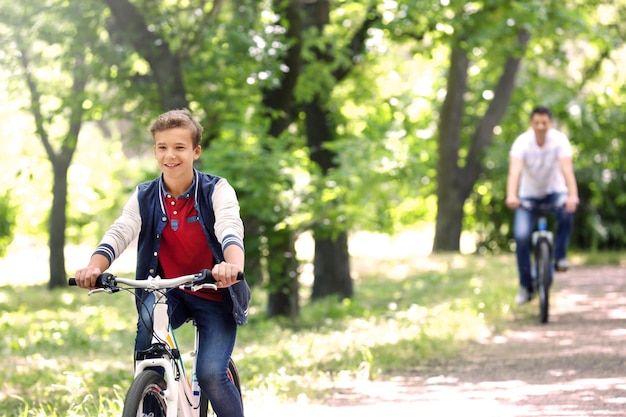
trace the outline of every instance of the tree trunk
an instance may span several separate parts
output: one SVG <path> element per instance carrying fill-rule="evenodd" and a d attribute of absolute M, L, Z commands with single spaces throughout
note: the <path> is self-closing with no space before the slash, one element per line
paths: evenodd
<path fill-rule="evenodd" d="M 343 230 L 336 233 L 332 231 L 322 233 L 318 231 L 314 233 L 315 247 L 314 257 L 315 281 L 313 287 L 312 299 L 332 294 L 336 294 L 344 298 L 352 296 L 352 280 L 350 272 L 350 259 L 347 244 L 347 232 Z M 313 161 L 321 168 L 323 175 L 327 174 L 332 168 L 336 167 L 335 153 L 324 147 L 324 143 L 334 140 L 335 131 L 328 110 L 324 109 L 317 99 L 303 106 L 306 116 L 305 122 L 307 135 L 307 144 Z M 326 204 L 341 204 L 341 201 L 331 201 Z M 317 283 L 318 278 L 323 282 Z"/>
<path fill-rule="evenodd" d="M 59 158 L 53 165 L 53 183 L 52 190 L 53 198 L 49 221 L 49 246 L 50 252 L 49 265 L 50 273 L 49 288 L 51 288 L 67 286 L 67 279 L 65 267 L 65 261 L 64 250 L 66 238 L 65 232 L 67 221 L 67 191 L 68 189 L 67 176 L 69 164 Z"/>
<path fill-rule="evenodd" d="M 258 227 L 256 236 L 267 238 L 267 256 L 259 253 L 258 266 L 261 266 L 261 255 L 267 260 L 267 271 L 269 276 L 267 317 L 282 316 L 294 318 L 299 314 L 299 291 L 297 261 L 295 255 L 295 232 L 288 228 L 277 232 L 273 230 L 275 225 L 267 224 L 262 229 Z M 264 89 L 262 98 L 263 108 L 267 109 L 265 114 L 270 123 L 267 132 L 270 137 L 278 138 L 288 127 L 292 121 L 295 110 L 294 90 L 300 73 L 300 60 L 302 45 L 302 25 L 299 0 L 290 0 L 286 1 L 273 1 L 273 8 L 277 15 L 282 16 L 288 21 L 286 37 L 291 45 L 283 59 L 283 64 L 290 70 L 282 74 L 281 83 L 271 88 Z M 262 223 L 263 219 L 255 219 L 255 223 Z M 270 148 L 266 148 L 265 152 L 271 152 Z"/>
<path fill-rule="evenodd" d="M 283 62 L 289 68 L 278 86 L 264 91 L 263 98 L 263 105 L 271 111 L 266 112 L 270 120 L 269 135 L 276 137 L 283 133 L 292 121 L 299 108 L 294 99 L 294 88 L 305 64 L 302 57 L 303 34 L 314 26 L 321 35 L 324 27 L 329 21 L 331 3 L 327 0 L 314 0 L 303 2 L 296 0 L 273 1 L 273 6 L 277 15 L 282 16 L 289 22 L 287 26 L 287 37 L 291 42 Z M 352 297 L 352 283 L 349 266 L 349 256 L 347 248 L 347 232 L 343 231 L 336 237 L 323 236 L 319 233 L 315 233 L 315 280 L 322 279 L 322 285 L 314 283 L 316 294 L 338 294 L 344 297 Z M 311 159 L 319 165 L 324 173 L 334 167 L 333 154 L 323 147 L 324 142 L 332 141 L 335 131 L 328 124 L 328 110 L 323 108 L 316 98 L 313 103 L 305 103 L 302 108 L 306 114 L 305 120 L 308 145 L 311 155 Z M 290 312 L 289 302 L 297 303 L 297 289 L 291 281 L 280 277 L 270 277 L 270 315 Z M 362 26 L 356 33 L 349 46 L 351 53 L 355 56 L 363 52 L 368 29 L 381 18 L 373 5 Z M 349 64 L 336 67 L 332 74 L 337 82 L 346 76 L 354 64 Z M 335 57 L 319 49 L 315 49 L 316 59 L 332 65 Z M 280 251 L 271 252 L 270 259 L 274 262 L 280 255 Z M 287 251 L 291 254 L 293 247 L 287 247 Z M 292 293 L 291 297 L 284 295 Z"/>
<path fill-rule="evenodd" d="M 75 54 L 75 67 L 73 74 L 71 92 L 75 99 L 70 102 L 69 111 L 69 130 L 64 138 L 59 153 L 55 152 L 48 133 L 45 128 L 45 120 L 41 104 L 42 100 L 37 83 L 31 72 L 31 63 L 27 45 L 20 45 L 20 59 L 25 72 L 25 81 L 31 96 L 30 110 L 35 120 L 35 128 L 52 166 L 53 174 L 53 184 L 52 188 L 53 200 L 51 210 L 49 214 L 49 267 L 50 271 L 49 288 L 53 288 L 67 285 L 66 278 L 64 250 L 65 242 L 65 231 L 67 220 L 66 210 L 67 206 L 67 176 L 69 167 L 78 142 L 78 136 L 81 129 L 83 116 L 82 100 L 78 99 L 84 93 L 88 75 L 82 68 L 85 57 L 81 54 Z"/>
<path fill-rule="evenodd" d="M 348 248 L 347 231 L 337 227 L 322 233 L 314 227 L 315 250 L 314 255 L 314 279 L 312 298 L 315 299 L 334 294 L 344 298 L 353 297 L 353 285 L 350 269 L 350 258 Z M 337 165 L 334 152 L 328 149 L 325 144 L 334 141 L 336 134 L 336 127 L 332 121 L 331 111 L 321 97 L 332 95 L 333 86 L 327 91 L 321 91 L 309 102 L 302 106 L 306 115 L 305 122 L 307 142 L 312 161 L 320 167 L 323 175 L 327 175 Z M 370 9 L 361 25 L 346 47 L 349 55 L 353 57 L 350 64 L 339 65 L 331 72 L 336 84 L 343 80 L 354 67 L 358 56 L 363 53 L 369 28 L 381 19 L 374 4 Z M 305 14 L 304 27 L 309 28 L 314 27 L 322 37 L 325 27 L 330 21 L 331 2 L 327 0 L 311 0 L 303 3 Z M 326 49 L 317 47 L 313 48 L 316 60 L 333 67 L 338 58 L 332 54 L 333 47 L 327 45 Z M 342 201 L 331 201 L 326 204 L 342 204 Z"/>
<path fill-rule="evenodd" d="M 438 192 L 438 209 L 436 217 L 435 238 L 433 246 L 433 252 L 460 251 L 460 238 L 462 230 L 463 214 L 463 209 L 465 197 L 460 196 L 456 190 L 451 189 L 447 191 Z"/>
<path fill-rule="evenodd" d="M 517 34 L 518 46 L 505 61 L 502 73 L 494 90 L 494 97 L 472 136 L 468 154 L 463 168 L 460 168 L 459 155 L 464 106 L 464 96 L 467 90 L 467 70 L 470 62 L 464 50 L 457 45 L 452 49 L 451 54 L 446 97 L 442 106 L 439 129 L 439 157 L 437 169 L 438 174 L 436 227 L 433 248 L 433 252 L 459 251 L 464 214 L 463 210 L 465 201 L 469 196 L 482 170 L 482 158 L 485 148 L 491 144 L 493 137 L 493 130 L 500 122 L 508 105 L 515 85 L 515 81 L 523 53 L 531 36 L 523 29 Z"/>
<path fill-rule="evenodd" d="M 447 83 L 447 93 L 442 106 L 440 117 L 438 148 L 439 157 L 437 165 L 438 180 L 437 185 L 437 207 L 436 228 L 433 248 L 433 252 L 450 251 L 459 251 L 460 237 L 462 227 L 464 198 L 460 193 L 458 181 L 460 180 L 459 173 L 458 161 L 461 138 L 461 131 L 464 108 L 464 95 L 467 89 L 467 71 L 469 64 L 469 60 L 464 50 L 457 46 L 452 48 Z"/>
<path fill-rule="evenodd" d="M 320 299 L 327 296 L 333 295 L 337 295 L 341 298 L 351 298 L 353 295 L 353 284 L 350 278 L 350 259 L 348 249 L 348 233 L 344 231 L 340 233 L 336 238 L 315 238 L 314 269 L 314 280 L 312 292 L 312 299 Z"/>

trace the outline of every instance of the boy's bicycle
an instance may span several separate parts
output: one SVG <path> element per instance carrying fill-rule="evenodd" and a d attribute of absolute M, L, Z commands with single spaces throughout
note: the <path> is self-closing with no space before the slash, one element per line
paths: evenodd
<path fill-rule="evenodd" d="M 217 289 L 210 270 L 203 270 L 199 273 L 170 279 L 162 279 L 158 276 L 140 280 L 117 277 L 109 273 L 105 273 L 99 276 L 96 283 L 96 289 L 89 291 L 89 295 L 102 292 L 115 293 L 124 290 L 131 292 L 135 289 L 140 288 L 155 294 L 153 306 L 148 306 L 153 315 L 153 334 L 151 348 L 136 353 L 136 365 L 134 379 L 126 395 L 122 417 L 202 417 L 214 415 L 208 400 L 201 391 L 196 376 L 196 364 L 199 338 L 196 327 L 194 349 L 191 353 L 192 367 L 190 378 L 186 374 L 183 359 L 178 347 L 169 319 L 167 301 L 167 289 L 180 288 L 195 291 L 204 288 Z M 241 396 L 241 390 L 239 376 L 235 363 L 230 359 L 227 374 Z M 69 278 L 69 285 L 76 285 L 75 278 Z M 243 279 L 241 272 L 238 279 Z"/>
<path fill-rule="evenodd" d="M 553 248 L 554 236 L 552 231 L 548 230 L 548 224 L 547 215 L 554 207 L 554 205 L 535 205 L 527 201 L 521 201 L 521 208 L 537 213 L 537 228 L 532 234 L 533 263 L 532 268 L 534 290 L 537 292 L 539 300 L 540 320 L 541 323 L 547 323 L 549 315 L 549 290 L 553 282 L 554 270 L 554 253 Z"/>

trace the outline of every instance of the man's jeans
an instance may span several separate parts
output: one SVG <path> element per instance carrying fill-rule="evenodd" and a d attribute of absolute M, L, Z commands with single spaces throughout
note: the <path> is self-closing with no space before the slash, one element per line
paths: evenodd
<path fill-rule="evenodd" d="M 532 232 L 536 229 L 537 213 L 535 210 L 529 210 L 521 207 L 515 210 L 513 229 L 514 237 L 516 244 L 516 253 L 520 285 L 530 290 L 532 290 L 531 257 L 531 240 Z M 556 215 L 557 226 L 554 245 L 554 255 L 556 260 L 565 259 L 571 233 L 573 228 L 574 214 L 566 211 L 564 205 L 559 203 L 566 201 L 566 194 L 558 193 L 548 195 L 544 198 L 524 198 L 523 200 L 531 203 L 533 207 L 542 206 L 550 207 L 550 212 Z"/>
<path fill-rule="evenodd" d="M 232 315 L 225 303 L 211 301 L 174 289 L 167 292 L 171 327 L 177 328 L 187 321 L 193 319 L 198 327 L 199 337 L 199 343 L 197 363 L 197 376 L 199 384 L 204 394 L 209 398 L 216 413 L 221 417 L 243 417 L 241 398 L 234 384 L 228 379 L 227 372 L 229 359 L 233 351 L 236 337 L 237 326 Z M 151 308 L 154 298 L 154 293 L 147 296 L 146 302 L 138 319 L 135 351 L 147 349 L 151 345 L 152 331 Z"/>

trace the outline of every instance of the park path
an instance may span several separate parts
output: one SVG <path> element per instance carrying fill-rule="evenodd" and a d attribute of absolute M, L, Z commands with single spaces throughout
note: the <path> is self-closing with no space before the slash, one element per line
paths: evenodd
<path fill-rule="evenodd" d="M 427 364 L 407 375 L 363 383 L 350 389 L 343 388 L 317 404 L 269 405 L 257 404 L 247 408 L 247 417 L 273 416 L 324 417 L 347 416 L 371 417 L 440 416 L 520 417 L 533 416 L 626 416 L 626 267 L 603 266 L 599 267 L 578 267 L 558 276 L 553 291 L 550 323 L 542 325 L 536 321 L 537 301 L 530 306 L 515 307 L 516 316 L 509 329 L 503 334 L 470 346 L 459 357 L 443 362 Z"/>

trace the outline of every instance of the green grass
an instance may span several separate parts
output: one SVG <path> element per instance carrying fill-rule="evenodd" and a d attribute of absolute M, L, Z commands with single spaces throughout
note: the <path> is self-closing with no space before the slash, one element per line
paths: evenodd
<path fill-rule="evenodd" d="M 513 317 L 511 302 L 516 289 L 516 273 L 513 256 L 476 256 L 447 255 L 399 261 L 376 262 L 376 269 L 362 260 L 355 260 L 355 297 L 351 300 L 328 299 L 313 303 L 303 302 L 300 318 L 295 322 L 284 320 L 267 320 L 264 315 L 266 295 L 261 289 L 254 288 L 250 323 L 240 328 L 234 357 L 238 365 L 246 399 L 270 395 L 284 402 L 306 397 L 315 401 L 337 386 L 365 379 L 383 378 L 412 371 L 432 360 L 443 360 L 453 356 L 468 342 L 502 332 Z M 2 337 L 1 352 L 5 362 L 0 390 L 0 416 L 115 416 L 121 413 L 123 398 L 132 374 L 132 347 L 134 342 L 135 312 L 132 296 L 124 293 L 88 297 L 84 291 L 74 288 L 50 291 L 44 286 L 0 286 L 0 333 Z M 579 256 L 577 263 L 617 263 L 624 254 Z M 182 351 L 191 344 L 192 326 L 185 326 L 177 334 Z"/>

